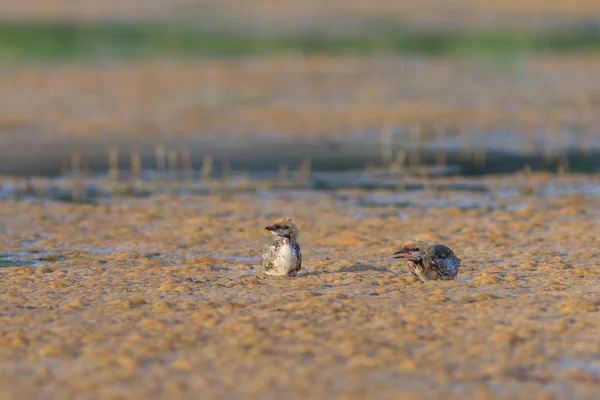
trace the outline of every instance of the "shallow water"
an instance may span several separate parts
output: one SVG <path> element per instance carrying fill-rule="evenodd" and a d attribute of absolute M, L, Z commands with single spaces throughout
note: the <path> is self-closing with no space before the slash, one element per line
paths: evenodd
<path fill-rule="evenodd" d="M 195 195 L 259 193 L 266 198 L 281 196 L 284 192 L 288 195 L 298 195 L 306 199 L 310 196 L 321 196 L 322 192 L 337 192 L 347 189 L 363 190 L 367 195 L 361 201 L 362 205 L 377 207 L 387 206 L 398 207 L 416 206 L 429 207 L 452 207 L 475 208 L 520 207 L 519 203 L 511 206 L 509 199 L 523 198 L 525 194 L 541 197 L 550 197 L 576 195 L 599 197 L 600 193 L 600 183 L 583 175 L 567 175 L 575 178 L 562 178 L 544 174 L 527 178 L 517 175 L 512 179 L 502 178 L 499 183 L 489 184 L 484 176 L 476 178 L 450 175 L 446 180 L 437 167 L 421 167 L 415 170 L 364 169 L 333 172 L 313 172 L 305 176 L 278 176 L 268 171 L 255 171 L 251 174 L 239 173 L 229 177 L 215 178 L 208 180 L 176 176 L 162 180 L 136 179 L 108 180 L 103 176 L 75 177 L 61 177 L 48 179 L 0 181 L 0 199 L 9 199 L 25 201 L 53 201 L 100 205 L 109 205 L 114 199 L 131 198 L 141 198 L 163 194 L 183 196 Z M 428 197 L 428 201 L 422 201 L 422 197 Z"/>
<path fill-rule="evenodd" d="M 29 266 L 38 267 L 47 266 L 57 262 L 64 261 L 65 259 L 61 254 L 50 252 L 43 252 L 36 250 L 22 250 L 18 251 L 0 253 L 0 268 Z"/>
<path fill-rule="evenodd" d="M 0 253 L 0 268 L 10 267 L 27 266 L 39 266 L 39 264 L 34 261 L 28 260 L 22 258 L 17 255 L 13 254 Z"/>
<path fill-rule="evenodd" d="M 566 130 L 562 142 L 541 132 L 536 135 L 519 131 L 504 130 L 474 131 L 466 136 L 455 134 L 446 138 L 429 137 L 426 141 L 413 143 L 407 127 L 399 126 L 391 137 L 390 155 L 402 151 L 419 160 L 416 166 L 427 165 L 439 174 L 474 176 L 515 172 L 527 165 L 538 171 L 555 172 L 561 163 L 567 161 L 570 171 L 577 173 L 595 173 L 600 171 L 600 135 L 590 135 L 584 149 L 581 148 L 581 134 Z M 214 161 L 212 171 L 215 177 L 222 177 L 230 171 L 243 171 L 253 178 L 261 179 L 274 177 L 281 166 L 286 165 L 292 171 L 309 158 L 313 172 L 344 171 L 362 168 L 367 165 L 382 166 L 381 131 L 344 132 L 337 137 L 321 138 L 290 138 L 278 133 L 257 133 L 251 139 L 242 135 L 233 135 L 224 141 L 222 135 L 206 132 L 201 135 L 186 138 L 186 147 L 190 152 L 190 162 L 195 168 L 195 175 L 199 179 L 205 156 L 210 155 Z M 144 169 L 141 174 L 145 179 L 156 180 L 182 179 L 192 171 L 180 169 L 159 170 L 155 154 L 157 145 L 180 149 L 180 140 L 165 140 L 157 141 L 133 135 L 103 135 L 99 137 L 55 137 L 50 147 L 32 147 L 31 140 L 8 142 L 4 148 L 4 162 L 0 164 L 0 175 L 53 177 L 61 174 L 61 163 L 77 152 L 86 162 L 86 171 L 92 175 L 107 175 L 109 149 L 118 143 L 121 156 L 118 166 L 122 177 L 132 177 L 129 156 L 133 151 L 139 151 Z M 447 165 L 437 165 L 441 154 Z M 527 150 L 529 143 L 535 143 L 531 150 Z M 44 140 L 42 146 L 50 146 Z M 39 134 L 31 132 L 33 138 Z"/>

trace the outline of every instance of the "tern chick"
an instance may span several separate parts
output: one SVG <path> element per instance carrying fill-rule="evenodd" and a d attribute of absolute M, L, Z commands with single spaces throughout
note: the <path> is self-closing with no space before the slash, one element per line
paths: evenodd
<path fill-rule="evenodd" d="M 302 256 L 297 239 L 299 235 L 299 230 L 297 225 L 289 218 L 280 218 L 271 225 L 265 228 L 278 238 L 275 241 L 263 249 L 261 267 L 257 270 L 267 275 L 295 277 L 301 268 Z"/>
<path fill-rule="evenodd" d="M 458 270 L 461 265 L 461 260 L 455 255 L 451 249 L 444 245 L 440 244 L 435 244 L 422 241 L 410 241 L 403 246 L 402 249 L 393 254 L 394 258 L 400 258 L 408 261 L 408 267 L 412 274 L 424 282 L 431 280 L 452 280 L 456 278 Z"/>

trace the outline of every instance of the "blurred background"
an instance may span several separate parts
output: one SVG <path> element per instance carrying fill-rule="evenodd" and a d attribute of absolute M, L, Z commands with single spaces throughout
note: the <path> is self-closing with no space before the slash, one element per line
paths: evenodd
<path fill-rule="evenodd" d="M 386 0 L 168 0 L 30 0 L 26 2 L 0 1 L 0 175 L 21 177 L 66 175 L 152 178 L 156 173 L 202 178 L 241 174 L 285 178 L 293 174 L 383 167 L 393 169 L 435 167 L 436 173 L 475 175 L 513 172 L 524 167 L 565 172 L 595 172 L 600 168 L 600 137 L 598 132 L 600 96 L 600 2 L 593 0 L 516 0 L 494 1 L 468 0 L 421 0 L 417 2 Z"/>
<path fill-rule="evenodd" d="M 598 399 L 600 374 L 598 237 L 600 222 L 600 0 L 0 0 L 0 375 L 1 399 L 52 398 L 257 398 L 284 398 L 539 399 Z M 262 245 L 272 238 L 264 228 L 280 215 L 291 215 L 302 228 L 303 270 L 297 280 L 265 280 L 256 273 Z M 462 261 L 458 282 L 421 285 L 392 254 L 411 238 L 448 245 Z"/>

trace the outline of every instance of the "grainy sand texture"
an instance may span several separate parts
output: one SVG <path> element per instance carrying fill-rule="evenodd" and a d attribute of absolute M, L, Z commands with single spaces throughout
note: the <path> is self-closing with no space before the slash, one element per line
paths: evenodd
<path fill-rule="evenodd" d="M 30 0 L 0 3 L 0 400 L 269 399 L 405 399 L 596 400 L 600 398 L 600 53 L 600 0 L 104 0 Z M 256 275 L 263 246 L 273 238 L 264 228 L 283 215 L 299 224 L 304 267 L 295 279 Z M 456 281 L 420 282 L 392 254 L 412 238 L 445 244 L 463 261 Z"/>
<path fill-rule="evenodd" d="M 599 299 L 600 292 L 597 245 L 600 211 L 597 195 L 585 191 L 598 183 L 587 176 L 562 177 L 540 176 L 534 191 L 526 196 L 515 189 L 514 178 L 486 178 L 469 182 L 489 188 L 485 193 L 442 189 L 453 180 L 434 180 L 430 190 L 323 191 L 287 190 L 187 196 L 157 195 L 147 198 L 121 198 L 95 205 L 34 201 L 3 201 L 0 208 L 3 250 L 15 260 L 35 265 L 0 268 L 3 289 L 0 299 L 0 382 L 3 398 L 338 398 L 499 398 L 597 399 L 600 382 Z M 292 215 L 300 225 L 305 267 L 297 278 L 258 278 L 251 269 L 258 264 L 261 245 L 270 239 L 264 228 L 278 215 Z M 404 240 L 414 238 L 438 241 L 451 247 L 464 262 L 457 281 L 420 283 L 390 256 Z"/>

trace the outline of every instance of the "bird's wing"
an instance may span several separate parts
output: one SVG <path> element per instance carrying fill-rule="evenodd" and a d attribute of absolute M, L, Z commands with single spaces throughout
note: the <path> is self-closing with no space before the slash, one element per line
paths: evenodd
<path fill-rule="evenodd" d="M 454 253 L 448 248 L 443 245 L 444 249 L 439 249 L 442 251 L 436 252 L 435 256 L 431 260 L 431 267 L 435 270 L 441 275 L 449 278 L 454 279 L 458 273 L 458 269 L 460 266 L 461 260 L 454 255 Z"/>
<path fill-rule="evenodd" d="M 455 255 L 451 249 L 446 246 L 441 244 L 437 244 L 436 246 L 435 244 L 435 252 L 436 257 L 444 259 L 445 258 L 455 257 Z"/>
<path fill-rule="evenodd" d="M 278 249 L 278 247 L 276 243 L 272 243 L 274 244 L 266 245 L 263 249 L 263 250 L 261 258 L 261 266 L 263 270 L 270 270 L 272 267 L 272 260 L 274 259 Z"/>
<path fill-rule="evenodd" d="M 302 255 L 300 250 L 300 246 L 296 243 L 293 243 L 292 245 L 294 256 L 295 254 L 295 266 L 294 270 L 298 272 L 301 268 L 302 260 Z"/>
<path fill-rule="evenodd" d="M 435 246 L 435 250 L 433 255 L 430 260 L 431 268 L 436 271 L 441 275 L 450 279 L 454 279 L 458 273 L 458 269 L 461 261 L 455 255 L 451 249 L 444 245 L 439 244 Z"/>
<path fill-rule="evenodd" d="M 456 277 L 457 274 L 461 263 L 460 259 L 454 256 L 453 256 L 446 260 L 446 266 L 449 273 L 452 278 Z"/>

